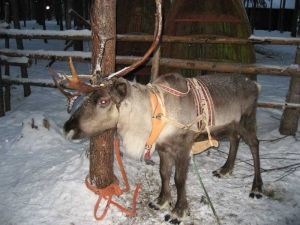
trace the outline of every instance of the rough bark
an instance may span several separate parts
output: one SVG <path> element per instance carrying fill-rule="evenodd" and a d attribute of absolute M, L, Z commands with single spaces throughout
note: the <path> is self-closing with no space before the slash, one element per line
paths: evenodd
<path fill-rule="evenodd" d="M 116 0 L 95 0 L 91 12 L 92 40 L 92 70 L 95 77 L 94 83 L 99 83 L 102 78 L 115 71 L 115 59 L 116 15 Z M 94 184 L 99 188 L 103 188 L 112 183 L 114 178 L 113 169 L 113 138 L 114 130 L 109 130 L 96 137 L 91 138 L 90 143 L 90 176 Z M 106 43 L 101 67 L 101 71 L 97 71 L 97 63 L 101 53 L 100 44 L 102 37 L 109 38 Z"/>
<path fill-rule="evenodd" d="M 297 131 L 298 127 L 298 122 L 300 114 L 300 109 L 294 108 L 286 108 L 283 113 L 281 120 L 279 131 L 282 135 L 295 135 Z M 293 76 L 290 81 L 290 85 L 288 93 L 286 100 L 286 102 L 291 103 L 300 103 L 300 77 L 297 77 Z M 296 57 L 296 63 L 300 65 L 300 49 L 298 46 Z"/>

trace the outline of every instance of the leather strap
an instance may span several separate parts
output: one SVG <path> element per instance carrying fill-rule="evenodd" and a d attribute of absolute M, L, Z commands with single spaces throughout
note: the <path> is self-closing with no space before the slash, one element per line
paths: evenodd
<path fill-rule="evenodd" d="M 150 94 L 150 99 L 152 110 L 152 129 L 150 134 L 146 142 L 145 146 L 144 159 L 146 160 L 150 160 L 151 156 L 154 151 L 155 150 L 151 148 L 156 141 L 164 127 L 165 127 L 166 123 L 162 118 L 162 116 L 165 116 L 165 108 L 161 99 L 159 95 L 153 91 L 151 91 Z"/>

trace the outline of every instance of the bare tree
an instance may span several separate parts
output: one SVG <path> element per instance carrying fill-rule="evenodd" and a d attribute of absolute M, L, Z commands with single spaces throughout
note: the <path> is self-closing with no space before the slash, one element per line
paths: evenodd
<path fill-rule="evenodd" d="M 115 71 L 115 55 L 116 21 L 116 0 L 95 0 L 91 9 L 92 46 L 93 44 L 92 53 L 92 68 L 94 79 L 94 83 L 97 84 L 100 80 L 100 79 Z M 90 139 L 90 177 L 94 184 L 99 188 L 103 188 L 111 184 L 113 181 L 114 176 L 113 171 L 113 142 L 114 130 L 109 130 L 100 135 Z M 104 51 L 101 65 L 99 65 L 99 59 L 102 53 L 100 44 L 106 37 L 105 51 Z M 99 70 L 100 66 L 102 70 Z"/>

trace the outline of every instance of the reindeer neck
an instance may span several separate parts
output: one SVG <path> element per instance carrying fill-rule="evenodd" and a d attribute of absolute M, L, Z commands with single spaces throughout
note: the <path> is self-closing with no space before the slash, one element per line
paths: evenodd
<path fill-rule="evenodd" d="M 122 102 L 120 106 L 120 117 L 117 126 L 118 133 L 120 136 L 121 144 L 124 149 L 125 154 L 132 158 L 140 160 L 143 154 L 146 141 L 151 131 L 151 106 L 149 96 L 149 91 L 147 86 L 139 84 L 128 82 L 128 93 L 126 98 Z"/>

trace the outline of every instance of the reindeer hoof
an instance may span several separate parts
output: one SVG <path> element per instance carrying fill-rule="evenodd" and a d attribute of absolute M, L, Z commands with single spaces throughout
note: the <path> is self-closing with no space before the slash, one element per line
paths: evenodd
<path fill-rule="evenodd" d="M 232 170 L 229 170 L 231 169 L 221 167 L 221 168 L 218 169 L 212 172 L 213 174 L 213 176 L 220 178 L 231 175 L 232 174 Z"/>
<path fill-rule="evenodd" d="M 258 199 L 262 198 L 262 194 L 258 192 L 251 192 L 249 195 L 250 198 L 254 198 Z"/>
<path fill-rule="evenodd" d="M 172 217 L 171 216 L 169 214 L 165 215 L 165 219 L 164 217 L 165 221 L 169 221 L 171 218 Z"/>
<path fill-rule="evenodd" d="M 166 214 L 164 218 L 166 222 L 170 223 L 171 224 L 179 225 L 182 224 L 183 221 L 188 220 L 188 219 L 190 215 L 190 213 L 188 209 L 180 210 L 180 212 L 177 210 L 173 209 L 171 214 Z"/>
<path fill-rule="evenodd" d="M 171 202 L 167 200 L 162 202 L 160 201 L 158 200 L 160 199 L 156 199 L 156 201 L 151 201 L 148 205 L 148 207 L 154 210 L 170 209 L 171 205 Z"/>
<path fill-rule="evenodd" d="M 178 225 L 180 225 L 182 221 L 177 218 L 173 218 L 172 220 L 172 216 L 168 214 L 166 215 L 165 216 L 165 221 L 171 224 Z"/>
<path fill-rule="evenodd" d="M 221 175 L 218 170 L 211 172 L 214 174 L 212 175 L 218 178 L 221 178 Z"/>
<path fill-rule="evenodd" d="M 178 225 L 182 222 L 176 218 L 177 219 L 173 219 L 168 222 L 172 224 Z"/>
<path fill-rule="evenodd" d="M 159 210 L 160 208 L 155 204 L 151 202 L 148 204 L 148 207 L 154 210 Z"/>

